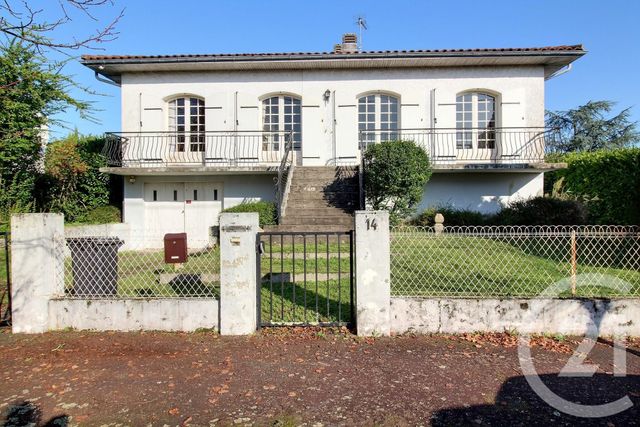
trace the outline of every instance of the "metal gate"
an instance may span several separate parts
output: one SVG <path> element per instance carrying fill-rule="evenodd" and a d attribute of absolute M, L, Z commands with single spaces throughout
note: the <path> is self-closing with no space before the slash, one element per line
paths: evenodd
<path fill-rule="evenodd" d="M 257 264 L 258 280 L 258 307 L 259 325 L 264 326 L 301 325 L 333 326 L 352 325 L 355 318 L 354 307 L 354 285 L 353 230 L 342 232 L 258 232 Z"/>

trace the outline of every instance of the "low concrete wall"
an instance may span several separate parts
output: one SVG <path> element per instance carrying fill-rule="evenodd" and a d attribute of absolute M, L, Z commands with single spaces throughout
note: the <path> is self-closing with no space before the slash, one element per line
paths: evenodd
<path fill-rule="evenodd" d="M 416 332 L 424 333 L 502 332 L 512 330 L 524 333 L 553 333 L 582 335 L 599 327 L 599 335 L 619 335 L 640 336 L 640 299 L 591 300 L 565 299 L 425 299 L 391 298 L 391 332 L 396 333 Z"/>
<path fill-rule="evenodd" d="M 178 331 L 193 331 L 200 328 L 218 328 L 219 322 L 219 301 L 214 299 L 201 299 L 127 300 L 85 300 L 51 299 L 48 306 L 49 314 L 49 330 L 63 329 L 69 327 L 81 330 L 113 330 L 124 331 L 147 330 Z"/>

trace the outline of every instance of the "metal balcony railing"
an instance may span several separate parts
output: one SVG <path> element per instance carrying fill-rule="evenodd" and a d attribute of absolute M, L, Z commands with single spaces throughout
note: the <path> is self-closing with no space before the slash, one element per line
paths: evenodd
<path fill-rule="evenodd" d="M 479 163 L 512 164 L 535 163 L 543 162 L 546 154 L 553 150 L 557 143 L 560 134 L 556 130 L 543 128 L 492 128 L 488 129 L 472 128 L 463 129 L 449 128 L 426 128 L 422 129 L 405 129 L 387 130 L 381 129 L 360 131 L 359 136 L 360 149 L 365 150 L 368 146 L 385 141 L 404 140 L 411 140 L 426 150 L 432 163 L 436 165 L 442 165 L 460 163 Z"/>
<path fill-rule="evenodd" d="M 155 167 L 178 166 L 279 166 L 287 151 L 285 147 L 293 141 L 292 131 L 221 131 L 189 132 L 162 131 L 158 132 L 106 132 L 106 142 L 103 152 L 110 167 Z"/>

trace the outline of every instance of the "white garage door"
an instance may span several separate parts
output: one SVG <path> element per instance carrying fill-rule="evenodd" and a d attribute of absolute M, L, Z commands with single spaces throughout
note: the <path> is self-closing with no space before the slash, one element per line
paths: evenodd
<path fill-rule="evenodd" d="M 222 185 L 218 183 L 199 182 L 173 183 L 160 182 L 162 183 L 145 183 L 145 234 L 147 239 L 153 242 L 152 246 L 162 247 L 163 238 L 166 233 L 174 233 L 187 232 L 188 246 L 193 248 L 206 246 L 210 243 L 211 228 L 218 224 L 218 218 L 222 208 Z"/>

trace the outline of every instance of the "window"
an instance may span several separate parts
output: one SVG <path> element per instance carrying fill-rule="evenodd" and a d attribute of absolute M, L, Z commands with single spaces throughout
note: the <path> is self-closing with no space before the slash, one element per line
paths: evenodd
<path fill-rule="evenodd" d="M 302 142 L 301 123 L 301 99 L 291 96 L 275 96 L 263 100 L 263 130 L 266 132 L 263 138 L 263 151 L 277 151 L 281 150 L 280 143 L 290 131 L 294 150 L 300 150 Z"/>
<path fill-rule="evenodd" d="M 475 146 L 479 149 L 495 149 L 496 141 L 495 125 L 496 121 L 495 97 L 484 93 L 473 92 L 458 95 L 456 99 L 456 149 L 471 149 Z"/>
<path fill-rule="evenodd" d="M 182 97 L 174 99 L 169 102 L 169 131 L 175 134 L 174 150 L 180 152 L 190 151 L 191 152 L 205 152 L 205 103 L 203 99 L 192 97 Z"/>
<path fill-rule="evenodd" d="M 398 98 L 390 95 L 380 94 L 372 94 L 358 98 L 358 128 L 363 142 L 370 142 L 394 140 L 399 139 L 399 117 Z"/>

